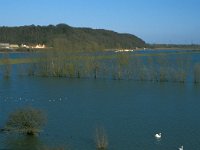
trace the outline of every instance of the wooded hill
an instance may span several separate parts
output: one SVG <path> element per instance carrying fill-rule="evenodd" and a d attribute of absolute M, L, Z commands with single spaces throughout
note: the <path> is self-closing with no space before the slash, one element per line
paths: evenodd
<path fill-rule="evenodd" d="M 59 25 L 38 26 L 32 25 L 28 26 L 10 27 L 0 27 L 0 43 L 21 44 L 33 45 L 34 44 L 44 44 L 50 47 L 67 50 L 94 50 L 115 49 L 133 49 L 137 47 L 145 47 L 145 42 L 141 39 L 133 35 L 129 34 L 120 34 L 116 32 L 102 29 L 81 28 L 77 28 L 69 26 L 65 24 L 57 24 Z"/>

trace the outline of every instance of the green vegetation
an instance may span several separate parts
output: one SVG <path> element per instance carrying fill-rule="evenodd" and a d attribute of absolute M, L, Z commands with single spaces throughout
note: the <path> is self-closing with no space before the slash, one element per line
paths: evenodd
<path fill-rule="evenodd" d="M 13 59 L 9 58 L 7 54 L 6 55 L 4 52 L 3 57 L 4 58 L 0 59 L 0 65 L 11 64 L 9 65 L 16 64 L 23 64 L 32 63 L 36 62 L 37 64 L 38 60 L 38 59 L 23 58 L 19 58 L 21 59 L 17 58 Z"/>
<path fill-rule="evenodd" d="M 59 25 L 40 26 L 30 25 L 32 26 L 9 27 L 0 27 L 0 43 L 12 43 L 20 45 L 23 44 L 29 45 L 38 44 L 44 44 L 50 47 L 61 50 L 74 51 L 78 51 L 85 50 L 89 51 L 109 49 L 133 49 L 137 47 L 145 47 L 145 42 L 139 38 L 133 35 L 129 34 L 121 34 L 111 31 L 101 29 L 81 28 L 74 28 L 69 26 L 65 24 L 57 24 Z"/>
<path fill-rule="evenodd" d="M 10 114 L 10 115 L 6 124 L 5 130 L 13 132 L 23 133 L 24 134 L 31 135 L 35 135 L 41 131 L 41 129 L 44 125 L 46 121 L 46 118 L 44 114 L 41 110 L 30 107 L 25 107 L 27 108 L 21 108 L 17 110 Z"/>
<path fill-rule="evenodd" d="M 153 49 L 163 49 L 161 48 L 168 49 L 180 49 L 195 50 L 200 50 L 200 45 L 196 44 L 147 44 L 147 47 Z"/>
<path fill-rule="evenodd" d="M 2 68 L 3 77 L 6 79 L 8 79 L 10 76 L 11 71 L 12 67 L 11 69 L 11 63 L 9 58 L 9 54 L 8 53 L 4 53 L 3 55 L 3 59 L 2 57 L 0 64 L 4 64 L 0 67 Z"/>
<path fill-rule="evenodd" d="M 98 52 L 89 52 L 85 53 L 79 52 L 67 52 L 64 50 L 51 50 L 45 53 L 36 53 L 37 57 L 28 58 L 10 59 L 6 52 L 0 60 L 0 66 L 2 74 L 9 77 L 12 69 L 12 64 L 17 64 L 17 70 L 20 75 L 49 77 L 79 78 L 92 78 L 96 79 L 98 78 L 120 80 L 136 80 L 140 81 L 161 82 L 176 82 L 185 83 L 186 81 L 190 81 L 196 83 L 200 83 L 199 74 L 199 62 L 192 63 L 190 56 L 185 54 L 186 52 L 158 53 L 154 54 L 150 53 L 141 54 L 135 53 L 113 53 L 112 55 L 108 54 L 103 55 Z M 199 55 L 199 52 L 195 51 L 186 53 L 191 54 Z"/>
<path fill-rule="evenodd" d="M 197 83 L 195 84 L 200 83 L 200 63 L 197 63 L 194 68 L 194 83 Z"/>

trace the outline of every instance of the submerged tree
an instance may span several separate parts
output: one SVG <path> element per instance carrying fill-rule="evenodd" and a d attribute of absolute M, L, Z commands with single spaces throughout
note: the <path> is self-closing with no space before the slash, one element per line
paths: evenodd
<path fill-rule="evenodd" d="M 116 76 L 118 77 L 115 77 L 119 80 L 123 78 L 124 75 L 125 77 L 125 73 L 126 74 L 128 70 L 128 66 L 130 62 L 130 58 L 129 54 L 123 53 L 119 53 L 121 54 L 117 54 L 116 59 L 116 66 L 117 64 L 116 69 L 117 69 Z"/>
<path fill-rule="evenodd" d="M 29 135 L 35 135 L 41 131 L 41 129 L 44 125 L 46 121 L 46 117 L 45 114 L 41 110 L 30 107 L 24 107 L 26 108 L 21 108 L 10 114 L 7 122 L 6 125 L 5 129 L 8 131 L 12 131 L 21 133 Z"/>

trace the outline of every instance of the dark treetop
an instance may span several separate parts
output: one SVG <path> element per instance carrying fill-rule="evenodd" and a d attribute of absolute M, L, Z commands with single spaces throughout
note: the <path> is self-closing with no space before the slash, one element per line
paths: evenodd
<path fill-rule="evenodd" d="M 107 49 L 132 49 L 138 47 L 145 47 L 145 42 L 141 39 L 133 35 L 129 34 L 120 34 L 116 32 L 102 29 L 80 28 L 76 28 L 69 26 L 65 24 L 57 24 L 59 25 L 38 26 L 32 25 L 28 26 L 10 27 L 0 27 L 0 43 L 21 44 L 29 44 L 27 45 L 36 44 L 44 44 L 51 47 L 57 47 L 61 46 L 66 48 L 65 49 L 75 50 L 82 49 L 82 50 L 86 49 L 91 50 L 96 49 L 100 50 Z"/>

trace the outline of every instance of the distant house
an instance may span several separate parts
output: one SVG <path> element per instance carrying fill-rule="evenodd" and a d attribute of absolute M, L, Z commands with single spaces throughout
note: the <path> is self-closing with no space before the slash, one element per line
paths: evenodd
<path fill-rule="evenodd" d="M 19 48 L 19 45 L 15 44 L 10 44 L 10 48 L 12 49 L 16 49 Z"/>
<path fill-rule="evenodd" d="M 38 44 L 34 47 L 32 48 L 42 49 L 47 47 L 43 44 L 44 45 Z"/>
<path fill-rule="evenodd" d="M 4 48 L 9 49 L 10 48 L 10 44 L 8 43 L 0 43 L 0 48 Z"/>
<path fill-rule="evenodd" d="M 28 48 L 30 47 L 24 44 L 20 44 L 22 45 L 19 47 L 24 48 Z"/>

